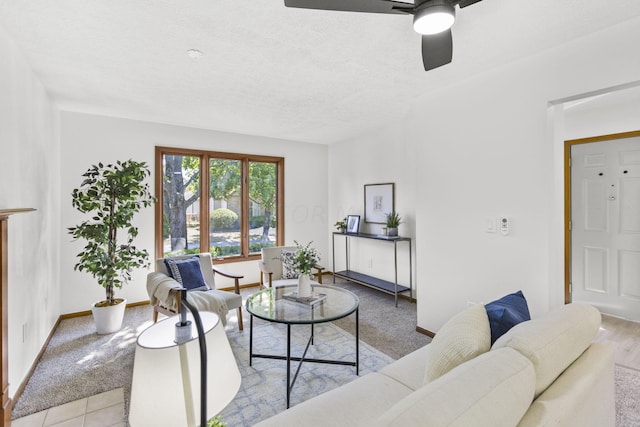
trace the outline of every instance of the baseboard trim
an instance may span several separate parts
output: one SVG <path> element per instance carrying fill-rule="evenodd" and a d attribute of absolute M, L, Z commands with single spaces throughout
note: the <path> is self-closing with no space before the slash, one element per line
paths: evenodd
<path fill-rule="evenodd" d="M 59 325 L 62 319 L 62 316 L 59 316 L 52 328 L 44 343 L 26 375 L 24 380 L 20 384 L 17 389 L 11 401 L 11 411 L 19 399 L 24 391 L 28 382 L 33 374 L 38 364 L 43 356 L 46 349 Z"/>
<path fill-rule="evenodd" d="M 398 298 L 407 300 L 412 303 L 417 303 L 417 299 L 415 297 L 411 297 L 407 295 L 402 294 L 398 294 Z"/>
<path fill-rule="evenodd" d="M 423 328 L 416 326 L 416 331 L 420 333 L 428 336 L 434 339 L 435 333 Z"/>
<path fill-rule="evenodd" d="M 85 310 L 87 311 L 83 311 L 70 313 L 60 315 L 60 319 L 58 320 L 68 319 L 86 316 L 88 315 L 92 315 L 92 314 L 91 310 Z M 143 300 L 145 301 L 141 301 L 132 303 L 128 303 L 126 306 L 127 308 L 141 306 L 150 304 L 150 300 Z"/>

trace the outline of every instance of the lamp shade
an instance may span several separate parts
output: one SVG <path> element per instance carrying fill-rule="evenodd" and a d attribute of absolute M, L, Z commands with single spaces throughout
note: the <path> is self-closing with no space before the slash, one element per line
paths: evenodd
<path fill-rule="evenodd" d="M 152 425 L 155 427 L 200 426 L 200 350 L 195 325 L 193 328 L 192 339 L 181 345 L 175 344 L 175 324 L 180 321 L 178 315 L 156 323 L 141 333 L 138 338 L 135 353 L 129 414 L 129 422 L 132 427 L 143 427 Z M 201 312 L 200 316 L 204 327 L 207 353 L 207 418 L 211 419 L 223 409 L 235 396 L 240 386 L 241 378 L 236 362 L 223 327 L 218 316 L 210 312 Z M 193 322 L 193 318 L 190 313 L 187 318 Z"/>
<path fill-rule="evenodd" d="M 413 24 L 414 30 L 420 34 L 427 35 L 438 34 L 451 28 L 455 21 L 455 9 L 448 1 L 430 1 L 424 3 L 418 7 L 414 15 L 414 20 Z"/>

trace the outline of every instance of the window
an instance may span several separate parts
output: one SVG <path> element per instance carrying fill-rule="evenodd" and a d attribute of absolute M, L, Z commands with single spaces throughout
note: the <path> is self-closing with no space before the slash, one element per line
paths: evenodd
<path fill-rule="evenodd" d="M 192 253 L 209 252 L 218 260 L 231 261 L 259 257 L 262 247 L 282 245 L 284 233 L 283 158 L 227 153 L 156 147 L 156 195 L 158 199 L 156 206 L 156 256 L 160 258 Z"/>

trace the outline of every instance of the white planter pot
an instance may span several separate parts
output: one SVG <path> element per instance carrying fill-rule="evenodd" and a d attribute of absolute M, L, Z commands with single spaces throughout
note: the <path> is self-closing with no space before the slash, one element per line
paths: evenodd
<path fill-rule="evenodd" d="M 309 274 L 300 274 L 298 278 L 298 284 L 297 293 L 298 297 L 307 297 L 311 296 L 311 280 Z"/>
<path fill-rule="evenodd" d="M 126 300 L 123 299 L 120 303 L 112 306 L 98 307 L 94 304 L 92 307 L 92 312 L 96 328 L 97 334 L 109 334 L 120 330 L 122 325 L 126 304 Z"/>

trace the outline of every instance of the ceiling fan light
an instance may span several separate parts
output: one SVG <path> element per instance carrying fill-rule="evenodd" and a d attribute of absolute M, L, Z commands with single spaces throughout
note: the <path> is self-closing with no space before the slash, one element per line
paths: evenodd
<path fill-rule="evenodd" d="M 434 4 L 430 4 L 431 2 L 426 2 L 423 7 L 418 9 L 414 15 L 413 27 L 416 32 L 420 34 L 427 35 L 437 34 L 447 30 L 455 23 L 455 8 L 451 5 L 445 2 Z"/>

